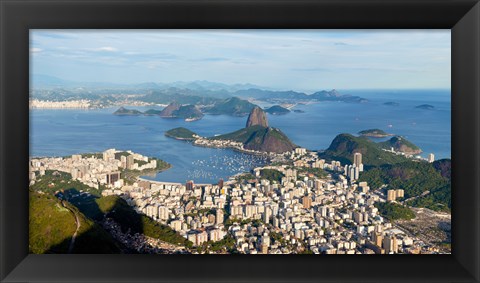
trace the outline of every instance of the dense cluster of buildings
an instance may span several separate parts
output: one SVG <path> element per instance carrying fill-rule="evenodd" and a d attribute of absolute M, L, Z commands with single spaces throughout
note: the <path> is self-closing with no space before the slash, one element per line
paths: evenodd
<path fill-rule="evenodd" d="M 57 170 L 70 173 L 78 179 L 91 186 L 106 185 L 103 195 L 119 195 L 138 211 L 159 222 L 167 225 L 198 247 L 208 245 L 228 237 L 234 241 L 234 251 L 248 254 L 265 253 L 280 254 L 306 252 L 329 254 L 381 254 L 404 253 L 431 253 L 437 250 L 385 220 L 379 213 L 375 203 L 391 201 L 403 196 L 403 190 L 389 190 L 385 193 L 369 187 L 367 183 L 356 181 L 363 170 L 362 156 L 359 152 L 354 155 L 352 165 L 343 165 L 338 161 L 327 162 L 318 158 L 317 154 L 298 148 L 286 155 L 292 165 L 265 166 L 253 169 L 253 176 L 246 178 L 232 178 L 226 181 L 221 180 L 216 184 L 195 184 L 192 180 L 185 183 L 173 183 L 150 181 L 139 178 L 132 184 L 125 184 L 117 173 L 121 168 L 137 170 L 156 167 L 155 161 L 131 152 L 119 152 L 113 149 L 105 151 L 102 156 L 83 158 L 77 155 L 66 158 L 44 158 L 31 160 L 31 171 Z M 281 178 L 277 180 L 265 178 L 263 174 L 265 169 L 279 171 Z"/>
<path fill-rule="evenodd" d="M 220 139 L 212 139 L 203 137 L 196 135 L 194 135 L 195 140 L 193 141 L 193 145 L 198 146 L 216 148 L 230 148 L 237 151 L 246 153 L 251 154 L 260 155 L 264 155 L 272 157 L 282 157 L 289 153 L 280 153 L 260 151 L 245 148 L 243 142 L 237 142 L 232 140 Z"/>
<path fill-rule="evenodd" d="M 64 109 L 81 108 L 79 109 L 86 108 L 90 108 L 92 103 L 88 100 L 83 100 L 85 99 L 80 100 L 64 101 L 53 101 L 45 100 L 31 99 L 30 102 L 30 108 L 56 109 Z"/>
<path fill-rule="evenodd" d="M 140 171 L 144 170 L 157 168 L 157 160 L 129 151 L 120 151 L 113 149 L 109 149 L 102 153 L 101 157 L 94 154 L 80 155 L 74 155 L 67 157 L 59 157 L 37 158 L 32 158 L 29 165 L 30 173 L 30 179 L 33 183 L 37 177 L 36 171 L 39 176 L 45 175 L 46 170 L 54 170 L 71 174 L 72 179 L 80 181 L 88 186 L 98 189 L 100 185 L 116 188 L 121 188 L 124 184 L 121 174 L 121 170 L 136 170 Z"/>

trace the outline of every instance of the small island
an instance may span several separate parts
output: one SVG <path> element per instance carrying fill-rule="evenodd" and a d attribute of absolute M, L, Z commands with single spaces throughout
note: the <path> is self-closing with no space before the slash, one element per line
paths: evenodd
<path fill-rule="evenodd" d="M 173 138 L 178 140 L 182 140 L 191 141 L 195 140 L 198 135 L 195 133 L 183 127 L 179 127 L 167 131 L 166 133 L 165 131 L 165 136 Z"/>
<path fill-rule="evenodd" d="M 142 115 L 144 114 L 140 111 L 132 109 L 127 109 L 123 107 L 121 107 L 113 113 L 114 115 L 123 116 L 135 116 Z"/>
<path fill-rule="evenodd" d="M 179 118 L 184 119 L 188 122 L 200 120 L 204 115 L 196 105 L 190 105 L 192 104 L 185 105 L 181 105 L 174 102 L 165 107 L 163 110 L 150 109 L 144 112 L 132 109 L 121 107 L 112 114 L 122 116 L 137 116 L 141 115 L 150 116 L 159 116 L 163 118 Z"/>
<path fill-rule="evenodd" d="M 383 105 L 392 106 L 400 106 L 400 103 L 396 102 L 386 102 L 382 104 L 385 104 Z"/>
<path fill-rule="evenodd" d="M 266 112 L 273 115 L 282 115 L 290 113 L 291 111 L 288 109 L 279 105 L 274 105 L 269 108 L 265 109 L 265 113 Z"/>
<path fill-rule="evenodd" d="M 369 130 L 364 130 L 359 132 L 360 135 L 363 136 L 370 137 L 381 138 L 391 136 L 393 135 L 385 132 L 385 131 L 378 129 L 367 129 Z"/>
<path fill-rule="evenodd" d="M 418 109 L 429 110 L 433 110 L 436 108 L 432 105 L 426 104 L 421 104 L 423 105 L 419 105 L 414 108 Z"/>

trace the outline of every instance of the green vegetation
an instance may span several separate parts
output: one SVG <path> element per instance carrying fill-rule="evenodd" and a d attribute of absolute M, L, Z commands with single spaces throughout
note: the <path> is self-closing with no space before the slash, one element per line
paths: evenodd
<path fill-rule="evenodd" d="M 53 195 L 47 194 L 41 194 L 37 192 L 30 191 L 29 200 L 29 249 L 31 253 L 40 254 L 49 252 L 54 253 L 68 252 L 69 241 L 76 230 L 75 217 L 68 209 L 63 207 L 60 202 Z"/>
<path fill-rule="evenodd" d="M 243 143 L 245 148 L 259 151 L 270 152 L 275 152 L 279 153 L 287 151 L 292 151 L 296 146 L 288 138 L 285 134 L 278 129 L 270 127 L 265 127 L 258 125 L 243 128 L 234 132 L 213 137 L 209 139 L 224 140 L 231 140 Z"/>
<path fill-rule="evenodd" d="M 290 112 L 290 110 L 279 105 L 274 105 L 267 109 L 265 109 L 265 113 L 266 112 L 273 115 L 281 115 L 286 114 Z"/>
<path fill-rule="evenodd" d="M 140 111 L 132 109 L 127 109 L 123 107 L 121 107 L 112 114 L 117 115 L 129 115 L 127 116 L 136 115 L 140 115 L 144 114 Z"/>
<path fill-rule="evenodd" d="M 163 112 L 160 110 L 150 109 L 146 111 L 143 113 L 146 115 L 159 115 Z"/>
<path fill-rule="evenodd" d="M 135 160 L 135 163 L 137 163 L 139 167 L 145 165 L 149 163 L 150 162 L 147 162 L 143 160 Z"/>
<path fill-rule="evenodd" d="M 228 233 L 223 239 L 216 242 L 210 241 L 204 242 L 201 246 L 197 247 L 197 251 L 200 253 L 217 252 L 227 252 L 231 254 L 236 252 L 235 247 L 235 239 L 229 234 Z"/>
<path fill-rule="evenodd" d="M 232 97 L 221 101 L 216 102 L 213 107 L 207 109 L 208 113 L 217 115 L 222 114 L 238 116 L 243 116 L 248 114 L 256 105 L 251 103 L 246 100 L 243 100 L 237 97 Z"/>
<path fill-rule="evenodd" d="M 433 166 L 442 176 L 443 177 L 449 180 L 451 180 L 451 159 L 439 159 L 441 160 L 437 160 L 432 163 Z"/>
<path fill-rule="evenodd" d="M 392 221 L 401 219 L 408 220 L 415 218 L 415 215 L 413 211 L 407 207 L 396 203 L 376 203 L 375 205 L 378 209 L 381 215 Z"/>
<path fill-rule="evenodd" d="M 167 131 L 166 133 L 165 131 L 165 136 L 181 140 L 195 140 L 195 138 L 193 136 L 197 134 L 183 127 L 179 127 Z"/>
<path fill-rule="evenodd" d="M 362 173 L 360 176 L 359 181 L 367 181 L 372 188 L 379 188 L 382 184 L 387 184 L 392 188 L 404 190 L 406 199 L 420 195 L 426 191 L 435 191 L 449 184 L 449 180 L 441 176 L 440 172 L 435 169 L 430 163 L 422 162 L 408 161 L 403 163 L 383 166 L 374 168 Z M 450 202 L 450 199 L 446 199 L 445 202 Z"/>
<path fill-rule="evenodd" d="M 73 246 L 72 253 L 120 253 L 119 244 L 105 231 L 98 225 L 84 215 L 74 206 L 67 202 L 61 202 L 57 198 L 50 194 L 37 192 L 30 190 L 29 212 L 30 216 L 29 223 L 29 249 L 31 253 L 39 254 L 48 253 L 67 253 L 73 236 L 77 228 L 76 219 L 75 215 L 77 216 L 80 224 L 77 234 L 75 243 Z"/>
<path fill-rule="evenodd" d="M 130 153 L 126 151 L 121 151 L 123 152 L 116 152 L 115 155 L 115 159 L 120 160 L 121 158 L 121 156 L 129 157 L 127 156 L 131 155 Z"/>
<path fill-rule="evenodd" d="M 359 134 L 363 136 L 376 137 L 386 137 L 392 135 L 380 129 L 367 129 L 369 130 L 364 130 L 359 132 Z"/>
<path fill-rule="evenodd" d="M 191 247 L 192 243 L 181 236 L 176 232 L 166 225 L 161 224 L 143 214 L 139 214 L 121 198 L 117 196 L 107 196 L 95 200 L 100 212 L 115 220 L 121 227 L 124 232 L 130 231 L 132 233 L 142 233 L 147 236 L 154 238 L 156 238 L 169 243 Z"/>
<path fill-rule="evenodd" d="M 451 183 L 442 187 L 434 189 L 428 194 L 420 197 L 406 203 L 412 206 L 417 207 L 423 207 L 431 209 L 436 211 L 440 211 L 449 212 L 451 209 Z"/>
<path fill-rule="evenodd" d="M 230 133 L 217 136 L 209 138 L 209 139 L 218 140 L 232 140 L 238 142 L 245 143 L 258 131 L 263 131 L 267 128 L 257 125 L 241 129 Z"/>
<path fill-rule="evenodd" d="M 364 165 L 371 166 L 379 166 L 387 164 L 394 164 L 404 162 L 409 160 L 405 157 L 388 152 L 381 149 L 379 145 L 365 137 L 356 137 L 350 134 L 338 134 L 335 138 L 327 150 L 318 154 L 319 156 L 328 160 L 337 160 L 344 164 L 351 164 L 353 161 L 353 154 L 357 152 L 362 153 L 362 161 Z"/>
<path fill-rule="evenodd" d="M 185 119 L 188 118 L 196 118 L 198 119 L 203 117 L 204 116 L 202 112 L 194 105 L 187 105 L 183 106 L 180 106 L 179 110 L 173 111 L 173 116 L 176 117 Z"/>
<path fill-rule="evenodd" d="M 146 116 L 159 115 L 164 117 L 185 118 L 203 118 L 203 113 L 194 105 L 190 104 L 182 106 L 176 103 L 172 103 L 163 110 L 150 109 L 144 112 L 136 110 L 132 110 L 122 107 L 113 113 L 115 115 L 133 116 L 140 115 L 148 115 Z"/>
<path fill-rule="evenodd" d="M 37 179 L 34 185 L 30 186 L 32 190 L 45 192 L 53 195 L 54 194 L 59 191 L 66 191 L 72 189 L 89 193 L 93 195 L 100 196 L 102 191 L 106 188 L 103 186 L 99 186 L 99 189 L 92 188 L 84 184 L 79 181 L 71 179 L 71 174 L 63 172 L 51 170 L 46 170 L 44 176 L 37 175 Z"/>
<path fill-rule="evenodd" d="M 84 158 L 92 158 L 92 157 L 97 159 L 101 159 L 103 158 L 103 154 L 101 153 L 84 153 L 86 154 L 81 154 L 81 157 Z"/>
<path fill-rule="evenodd" d="M 271 182 L 276 182 L 280 184 L 282 179 L 284 176 L 284 174 L 277 170 L 273 169 L 264 169 L 260 171 L 260 176 L 264 179 L 268 180 Z"/>
<path fill-rule="evenodd" d="M 156 160 L 157 164 L 156 170 L 158 171 L 162 171 L 167 169 L 171 167 L 171 166 L 172 165 L 167 162 L 163 160 L 156 158 L 152 157 L 154 158 L 150 158 L 150 160 Z"/>
<path fill-rule="evenodd" d="M 422 152 L 422 150 L 417 146 L 403 137 L 399 136 L 395 136 L 390 139 L 384 142 L 377 143 L 380 147 L 385 149 L 389 149 L 393 147 L 395 151 L 403 152 L 409 154 L 418 154 Z"/>
<path fill-rule="evenodd" d="M 270 232 L 270 234 L 269 234 L 272 244 L 275 243 L 280 243 L 281 246 L 284 246 L 286 243 L 286 241 L 284 237 L 281 233 L 274 232 Z"/>
<path fill-rule="evenodd" d="M 242 183 L 243 182 L 256 179 L 256 178 L 253 174 L 249 173 L 243 173 L 243 174 L 236 176 L 235 180 L 238 182 Z"/>
<path fill-rule="evenodd" d="M 324 169 L 318 168 L 312 168 L 306 167 L 302 167 L 298 169 L 299 173 L 313 174 L 315 177 L 320 178 L 325 178 L 327 177 L 328 173 L 323 170 Z"/>

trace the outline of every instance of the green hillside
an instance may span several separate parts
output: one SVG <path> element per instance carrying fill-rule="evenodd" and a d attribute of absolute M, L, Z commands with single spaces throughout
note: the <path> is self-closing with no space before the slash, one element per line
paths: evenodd
<path fill-rule="evenodd" d="M 108 196 L 104 197 L 98 198 L 89 203 L 83 203 L 83 205 L 78 205 L 81 211 L 93 219 L 101 219 L 105 214 L 119 224 L 123 232 L 131 231 L 129 233 L 142 233 L 147 236 L 155 238 L 174 244 L 178 244 L 189 247 L 193 244 L 181 236 L 176 232 L 166 225 L 161 224 L 153 220 L 146 215 L 137 213 L 125 200 L 117 196 Z"/>
<path fill-rule="evenodd" d="M 123 116 L 121 115 L 128 116 L 142 115 L 144 114 L 140 111 L 132 109 L 127 109 L 123 107 L 121 107 L 112 114 L 117 115 Z"/>
<path fill-rule="evenodd" d="M 192 137 L 197 134 L 183 127 L 179 127 L 167 131 L 166 133 L 165 131 L 165 136 L 181 140 L 193 140 L 196 138 Z"/>
<path fill-rule="evenodd" d="M 150 109 L 146 111 L 143 113 L 146 115 L 159 115 L 163 112 L 160 110 Z"/>
<path fill-rule="evenodd" d="M 319 153 L 320 157 L 330 160 L 337 160 L 343 163 L 351 164 L 353 161 L 353 155 L 358 152 L 362 154 L 362 163 L 368 166 L 378 166 L 386 164 L 393 164 L 407 161 L 408 159 L 402 156 L 387 152 L 381 149 L 379 145 L 365 137 L 356 137 L 350 134 L 339 134 L 334 139 L 329 147 L 326 151 Z"/>
<path fill-rule="evenodd" d="M 281 115 L 286 114 L 290 112 L 290 110 L 279 105 L 274 105 L 269 108 L 265 109 L 265 113 L 266 112 L 273 115 Z"/>
<path fill-rule="evenodd" d="M 126 232 L 129 228 L 132 233 L 142 233 L 150 237 L 157 238 L 166 242 L 187 246 L 191 246 L 193 244 L 174 231 L 169 226 L 163 225 L 142 214 L 139 214 L 121 198 L 117 196 L 108 196 L 97 199 L 96 202 L 102 213 L 106 213 L 110 217 L 114 219 L 122 228 Z"/>
<path fill-rule="evenodd" d="M 187 118 L 201 118 L 205 115 L 194 105 L 187 105 L 183 106 L 179 106 L 181 107 L 177 110 L 173 112 L 173 116 L 180 118 L 186 119 Z"/>
<path fill-rule="evenodd" d="M 78 217 L 80 226 L 77 232 L 76 239 L 71 251 L 73 253 L 120 253 L 119 244 L 105 231 L 98 225 L 84 215 L 74 206 L 67 202 L 62 203 L 54 196 L 50 194 L 36 192 L 31 190 L 29 200 L 29 249 L 31 253 L 39 254 L 48 253 L 68 253 L 72 238 L 77 229 L 76 216 Z"/>
<path fill-rule="evenodd" d="M 387 165 L 370 169 L 360 175 L 359 181 L 367 181 L 372 188 L 378 188 L 384 184 L 389 184 L 388 188 L 399 189 L 403 189 L 405 194 L 405 199 L 422 196 L 407 203 L 410 205 L 420 207 L 426 207 L 431 209 L 448 211 L 451 207 L 451 183 L 449 179 L 442 176 L 441 171 L 437 170 L 432 163 L 422 162 L 407 161 L 403 163 Z M 421 196 L 421 195 L 428 191 L 428 194 Z"/>
<path fill-rule="evenodd" d="M 71 179 L 71 174 L 54 170 L 46 170 L 44 176 L 39 176 L 37 172 L 37 178 L 35 184 L 29 187 L 33 190 L 45 192 L 53 195 L 56 192 L 64 190 L 75 189 L 79 191 L 83 191 L 100 197 L 101 191 L 105 188 L 101 185 L 98 190 L 94 188 L 88 186 L 84 184 L 79 181 Z"/>
<path fill-rule="evenodd" d="M 400 136 L 395 136 L 386 141 L 378 143 L 378 145 L 382 148 L 387 149 L 391 149 L 391 147 L 393 147 L 395 151 L 403 152 L 409 154 L 419 154 L 423 151 L 420 148 L 405 138 Z"/>
<path fill-rule="evenodd" d="M 239 130 L 226 134 L 220 135 L 213 137 L 209 138 L 211 139 L 220 140 L 232 140 L 238 142 L 245 143 L 249 140 L 252 135 L 258 131 L 262 131 L 266 128 L 261 126 L 257 125 L 256 126 L 252 126 L 247 128 L 243 128 Z"/>
<path fill-rule="evenodd" d="M 232 97 L 230 98 L 216 102 L 213 107 L 210 108 L 206 111 L 211 114 L 222 114 L 238 116 L 243 116 L 248 114 L 256 105 L 251 103 L 247 100 L 243 100 L 237 97 Z"/>
<path fill-rule="evenodd" d="M 390 136 L 392 135 L 380 129 L 367 129 L 369 130 L 364 130 L 359 132 L 359 134 L 363 136 L 376 137 L 385 137 Z"/>
<path fill-rule="evenodd" d="M 29 196 L 29 252 L 39 254 L 50 252 L 65 253 L 68 251 L 69 242 L 64 240 L 70 239 L 76 230 L 75 217 L 68 209 L 63 207 L 60 202 L 53 195 L 45 194 L 41 194 L 30 191 Z"/>
<path fill-rule="evenodd" d="M 378 208 L 380 214 L 390 220 L 400 220 L 398 219 L 409 220 L 415 218 L 415 215 L 413 211 L 407 207 L 404 206 L 396 203 L 382 203 L 378 202 L 374 204 L 376 205 L 374 206 Z"/>
<path fill-rule="evenodd" d="M 245 148 L 260 151 L 281 153 L 294 150 L 297 146 L 290 141 L 286 135 L 277 128 L 269 127 L 265 127 L 258 125 L 243 128 L 234 132 L 213 137 L 210 139 L 231 140 L 243 143 Z"/>

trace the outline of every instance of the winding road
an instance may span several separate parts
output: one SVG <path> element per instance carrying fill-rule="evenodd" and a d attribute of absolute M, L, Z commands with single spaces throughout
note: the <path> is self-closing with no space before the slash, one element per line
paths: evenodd
<path fill-rule="evenodd" d="M 72 253 L 74 247 L 75 241 L 76 238 L 81 225 L 80 226 L 80 221 L 77 214 L 71 209 L 65 205 L 64 201 L 62 201 L 62 206 L 67 209 L 75 216 L 76 226 L 76 230 L 73 235 L 71 241 L 69 245 L 68 252 L 68 253 Z"/>

